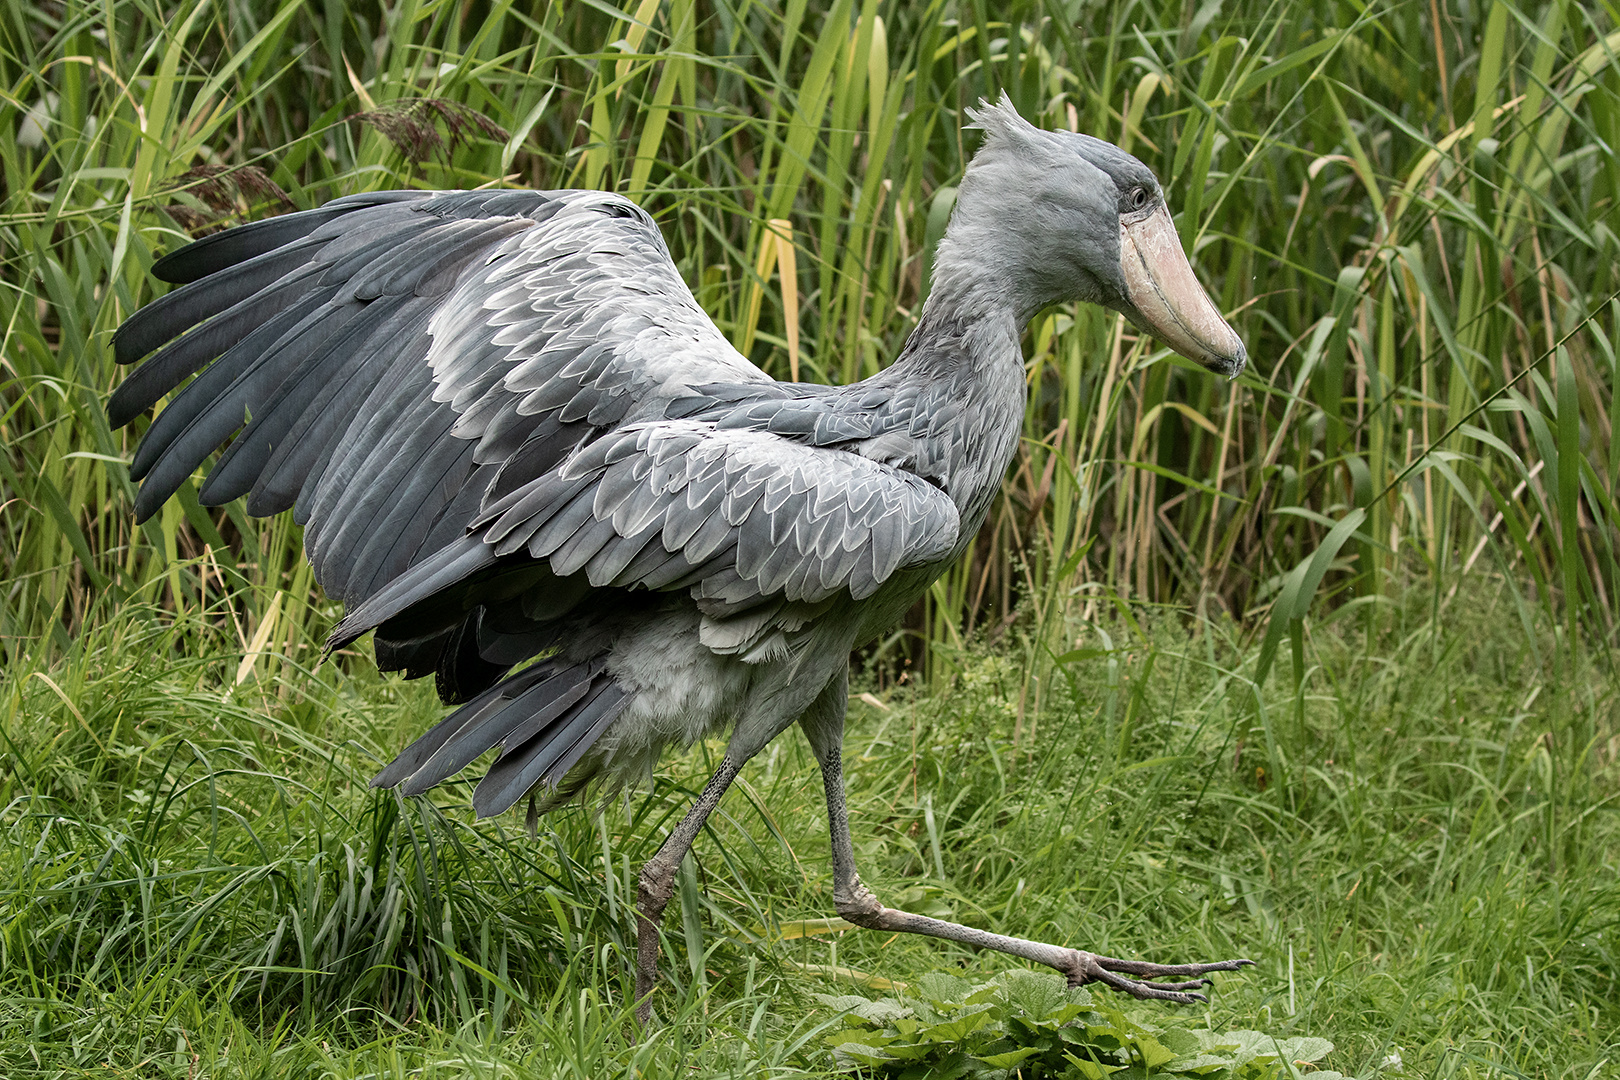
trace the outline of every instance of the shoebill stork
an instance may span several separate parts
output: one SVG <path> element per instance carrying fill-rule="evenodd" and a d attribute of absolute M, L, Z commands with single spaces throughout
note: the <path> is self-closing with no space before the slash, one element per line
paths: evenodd
<path fill-rule="evenodd" d="M 847 387 L 775 382 L 729 345 L 679 276 L 653 218 L 628 199 L 602 191 L 395 191 L 358 195 L 206 237 L 157 261 L 154 276 L 180 286 L 128 318 L 113 338 L 119 363 L 147 359 L 110 397 L 111 422 L 125 426 L 197 373 L 151 422 L 130 464 L 144 521 L 227 441 L 199 494 L 209 506 L 246 496 L 250 514 L 294 513 L 319 584 L 348 611 L 329 641 L 337 648 L 372 630 L 379 668 L 435 678 L 443 701 L 461 706 L 407 748 L 372 781 L 417 796 L 497 749 L 472 798 L 478 815 L 500 814 L 534 790 L 548 809 L 596 781 L 613 785 L 645 776 L 665 749 L 730 731 L 718 770 L 639 876 L 637 1002 L 645 1020 L 655 977 L 659 926 L 680 862 L 744 763 L 794 723 L 806 733 L 825 779 L 838 915 L 861 928 L 918 933 L 1009 953 L 1139 997 L 1192 1002 L 1207 973 L 1248 963 L 1145 964 L 983 931 L 883 906 L 856 873 L 840 765 L 850 653 L 891 626 L 970 545 L 1016 451 L 1027 394 L 1019 334 L 1039 309 L 1073 299 L 1103 305 L 1205 369 L 1233 378 L 1246 363 L 1245 349 L 1192 274 L 1153 172 L 1126 152 L 1092 137 L 1032 127 L 1004 100 L 969 110 L 986 139 L 965 172 L 918 325 L 891 367 Z"/>

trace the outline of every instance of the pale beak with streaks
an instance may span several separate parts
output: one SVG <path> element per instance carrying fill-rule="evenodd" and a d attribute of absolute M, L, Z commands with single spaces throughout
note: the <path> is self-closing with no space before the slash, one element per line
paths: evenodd
<path fill-rule="evenodd" d="M 1247 351 L 1233 328 L 1227 323 L 1193 272 L 1167 209 L 1162 203 L 1148 213 L 1122 217 L 1120 227 L 1121 268 L 1130 304 L 1135 308 L 1137 326 L 1186 358 L 1233 379 L 1245 368 Z"/>

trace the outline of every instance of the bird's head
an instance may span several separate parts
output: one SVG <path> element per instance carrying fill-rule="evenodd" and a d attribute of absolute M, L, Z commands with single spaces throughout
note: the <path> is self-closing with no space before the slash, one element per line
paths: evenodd
<path fill-rule="evenodd" d="M 998 280 L 1015 293 L 1017 305 L 1031 313 L 1048 304 L 1080 299 L 1119 311 L 1139 329 L 1210 370 L 1235 378 L 1247 363 L 1246 349 L 1197 279 L 1183 251 L 1157 179 L 1147 166 L 1120 148 L 1087 135 L 1040 130 L 1023 119 L 1004 95 L 999 104 L 982 103 L 968 113 L 988 137 L 963 176 L 951 228 L 945 237 L 957 262 L 972 261 L 981 280 Z"/>

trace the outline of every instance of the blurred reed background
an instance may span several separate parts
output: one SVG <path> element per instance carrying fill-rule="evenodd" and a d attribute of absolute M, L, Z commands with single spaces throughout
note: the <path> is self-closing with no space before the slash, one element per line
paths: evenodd
<path fill-rule="evenodd" d="M 1251 371 L 1231 386 L 1205 376 L 1096 308 L 1048 310 L 1027 334 L 1030 399 L 1022 451 L 973 555 L 939 582 L 910 625 L 915 656 L 1027 611 L 1037 626 L 1061 626 L 1057 613 L 1114 599 L 1220 609 L 1270 633 L 1273 653 L 1321 592 L 1377 625 L 1380 600 L 1424 583 L 1443 607 L 1465 574 L 1518 579 L 1523 603 L 1609 647 L 1615 632 L 1615 311 L 1620 115 L 1612 12 L 1582 4 L 1120 3 L 642 2 L 621 12 L 605 4 L 413 3 L 378 5 L 129 2 L 8 6 L 0 73 L 9 115 L 0 147 L 3 187 L 0 573 L 10 582 L 0 626 L 9 657 L 58 651 L 83 623 L 136 596 L 164 608 L 210 607 L 244 645 L 283 653 L 320 638 L 296 527 L 198 507 L 190 491 L 142 531 L 132 526 L 124 469 L 135 433 L 108 431 L 99 403 L 118 379 L 106 342 L 121 318 L 152 297 L 151 260 L 197 233 L 361 190 L 403 186 L 609 187 L 651 208 L 700 300 L 741 349 L 777 377 L 847 381 L 870 375 L 897 353 L 928 291 L 929 262 L 977 135 L 963 129 L 963 106 L 1004 91 L 1036 123 L 1087 132 L 1129 148 L 1159 173 L 1194 263 L 1250 347 Z"/>

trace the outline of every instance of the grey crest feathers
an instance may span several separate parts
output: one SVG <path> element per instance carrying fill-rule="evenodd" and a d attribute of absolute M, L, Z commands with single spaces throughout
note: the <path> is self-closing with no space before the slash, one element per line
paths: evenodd
<path fill-rule="evenodd" d="M 1005 90 L 996 103 L 981 100 L 979 104 L 968 106 L 965 110 L 972 123 L 965 127 L 981 129 L 987 136 L 985 143 L 980 149 L 980 154 L 995 146 L 998 140 L 1006 140 L 1027 150 L 1050 143 L 1051 134 L 1033 125 L 1018 112 Z"/>
<path fill-rule="evenodd" d="M 1018 156 L 1025 168 L 1052 168 L 1068 157 L 1077 155 L 1109 177 L 1117 193 L 1124 196 L 1137 187 L 1144 187 L 1151 198 L 1163 199 L 1157 179 L 1146 165 L 1126 151 L 1113 144 L 1086 134 L 1037 128 L 1019 114 L 1004 91 L 998 103 L 969 106 L 966 111 L 978 128 L 986 132 L 987 140 L 976 157 L 1009 153 Z"/>

